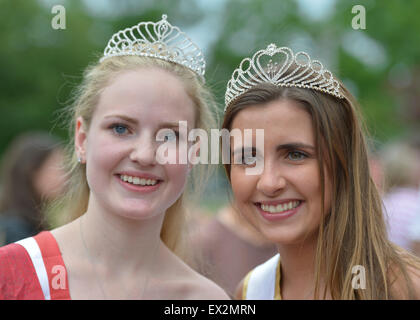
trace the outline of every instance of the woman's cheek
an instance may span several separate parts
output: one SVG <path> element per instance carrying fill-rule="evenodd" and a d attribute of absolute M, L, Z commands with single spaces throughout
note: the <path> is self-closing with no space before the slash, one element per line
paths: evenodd
<path fill-rule="evenodd" d="M 175 185 L 180 186 L 184 186 L 187 181 L 189 173 L 188 166 L 189 165 L 183 164 L 170 164 L 166 165 L 166 170 L 169 174 L 168 175 L 169 178 Z"/>
<path fill-rule="evenodd" d="M 231 180 L 232 190 L 235 198 L 239 205 L 247 197 L 247 193 L 249 193 L 249 190 L 247 190 L 250 186 L 250 184 L 248 180 L 247 182 L 246 176 L 242 173 L 240 171 L 238 167 L 232 166 L 231 173 Z"/>

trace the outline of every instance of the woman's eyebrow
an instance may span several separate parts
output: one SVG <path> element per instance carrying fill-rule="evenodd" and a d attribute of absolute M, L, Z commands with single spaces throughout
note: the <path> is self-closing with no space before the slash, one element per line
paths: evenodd
<path fill-rule="evenodd" d="M 112 114 L 104 117 L 104 119 L 113 118 L 119 118 L 131 123 L 137 124 L 138 123 L 137 119 L 129 117 L 125 115 L 116 114 Z M 179 123 L 177 122 L 167 122 L 159 124 L 159 129 L 164 128 L 177 128 L 179 127 Z"/>
<path fill-rule="evenodd" d="M 315 150 L 315 147 L 311 145 L 303 143 L 297 142 L 291 142 L 293 143 L 288 143 L 279 145 L 276 147 L 276 151 L 279 151 L 285 149 L 294 149 L 298 148 L 309 149 Z"/>
<path fill-rule="evenodd" d="M 179 123 L 173 122 L 166 122 L 168 123 L 163 123 L 158 126 L 160 129 L 175 128 L 179 128 Z"/>
<path fill-rule="evenodd" d="M 292 143 L 288 143 L 279 145 L 276 147 L 276 151 L 292 149 L 297 149 L 301 148 L 306 149 L 310 149 L 315 150 L 315 147 L 311 145 L 303 143 L 298 142 L 294 142 Z M 235 154 L 240 153 L 238 152 L 250 151 L 253 153 L 251 154 L 256 154 L 256 150 L 257 151 L 255 147 L 245 147 L 241 146 L 236 148 L 232 151 L 234 155 Z"/>
<path fill-rule="evenodd" d="M 131 123 L 137 124 L 137 120 L 133 118 L 123 115 L 115 114 L 110 114 L 112 115 L 105 116 L 104 119 L 113 118 L 119 118 Z"/>

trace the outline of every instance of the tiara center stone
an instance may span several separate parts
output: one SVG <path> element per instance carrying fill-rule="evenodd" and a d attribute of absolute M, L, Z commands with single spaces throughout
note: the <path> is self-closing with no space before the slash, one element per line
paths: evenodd
<path fill-rule="evenodd" d="M 273 44 L 268 45 L 266 51 L 270 56 L 273 56 L 275 54 L 277 47 L 276 45 L 272 43 Z"/>

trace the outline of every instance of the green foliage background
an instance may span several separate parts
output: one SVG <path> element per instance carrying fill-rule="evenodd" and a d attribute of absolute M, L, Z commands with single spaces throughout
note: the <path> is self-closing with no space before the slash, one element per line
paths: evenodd
<path fill-rule="evenodd" d="M 306 0 L 182 0 L 178 1 L 88 0 L 55 1 L 51 0 L 0 0 L 0 156 L 14 136 L 24 131 L 38 129 L 47 130 L 64 139 L 68 139 L 66 128 L 56 122 L 58 110 L 70 102 L 71 90 L 80 83 L 84 68 L 90 63 L 97 61 L 109 38 L 115 31 L 138 23 L 143 20 L 159 20 L 163 12 L 167 14 L 171 23 L 187 31 L 194 31 L 190 35 L 198 43 L 206 43 L 205 52 L 208 64 L 207 79 L 222 108 L 225 86 L 232 72 L 243 58 L 272 42 L 290 46 L 296 51 L 304 50 L 325 63 L 337 76 L 345 81 L 361 103 L 366 120 L 374 139 L 381 143 L 393 138 L 418 132 L 420 119 L 420 18 L 420 1 L 376 0 L 363 1 L 331 0 L 331 6 L 318 18 L 311 16 L 311 7 L 305 7 Z M 366 30 L 352 30 L 352 6 L 362 4 L 366 9 Z M 50 9 L 57 4 L 63 5 L 66 10 L 66 30 L 54 30 L 50 24 L 54 16 Z M 201 24 L 207 21 L 204 30 L 196 31 Z"/>

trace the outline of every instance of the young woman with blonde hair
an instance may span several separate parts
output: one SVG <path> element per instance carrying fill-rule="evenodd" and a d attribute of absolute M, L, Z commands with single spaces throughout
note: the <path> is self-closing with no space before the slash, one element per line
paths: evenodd
<path fill-rule="evenodd" d="M 228 299 L 227 294 L 222 289 L 187 266 L 181 259 L 186 252 L 183 248 L 186 196 L 185 189 L 193 164 L 177 161 L 181 156 L 179 145 L 188 143 L 186 133 L 181 130 L 181 122 L 186 123 L 186 129 L 199 128 L 206 129 L 214 124 L 211 96 L 203 84 L 205 63 L 200 49 L 182 32 L 167 21 L 165 14 L 159 22 L 143 22 L 114 34 L 107 46 L 100 62 L 88 68 L 70 112 L 72 118 L 70 128 L 74 140 L 69 146 L 68 176 L 69 180 L 68 192 L 55 206 L 61 213 L 70 217 L 71 222 L 51 231 L 43 232 L 32 238 L 28 238 L 0 249 L 0 298 L 13 299 Z M 162 146 L 166 152 L 159 152 Z"/>
<path fill-rule="evenodd" d="M 230 164 L 225 165 L 226 172 L 231 183 L 237 209 L 262 235 L 277 245 L 278 254 L 266 262 L 249 272 L 237 289 L 237 299 L 411 299 L 420 297 L 420 264 L 418 259 L 389 241 L 387 237 L 381 199 L 369 172 L 365 132 L 356 101 L 349 92 L 319 61 L 313 60 L 304 52 L 295 53 L 289 48 L 271 44 L 265 49 L 257 51 L 251 58 L 246 58 L 234 72 L 227 86 L 223 128 L 230 130 L 237 129 L 244 133 L 246 129 L 252 129 L 253 141 L 238 142 L 233 139 Z M 264 144 L 258 144 L 256 129 L 264 129 Z M 260 163 L 264 164 L 260 174 L 252 174 L 248 171 Z"/>

